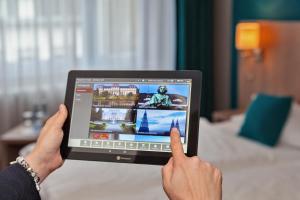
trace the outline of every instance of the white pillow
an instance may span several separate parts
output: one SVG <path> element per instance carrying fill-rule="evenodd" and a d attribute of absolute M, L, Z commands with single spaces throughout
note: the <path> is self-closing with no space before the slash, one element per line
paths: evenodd
<path fill-rule="evenodd" d="M 294 147 L 300 148 L 300 105 L 295 103 L 294 103 L 291 108 L 290 114 L 282 133 L 280 141 L 280 145 L 286 145 Z"/>
<path fill-rule="evenodd" d="M 245 113 L 240 113 L 242 114 L 237 114 L 232 116 L 230 120 L 233 122 L 240 123 L 238 124 L 242 125 L 245 119 Z"/>

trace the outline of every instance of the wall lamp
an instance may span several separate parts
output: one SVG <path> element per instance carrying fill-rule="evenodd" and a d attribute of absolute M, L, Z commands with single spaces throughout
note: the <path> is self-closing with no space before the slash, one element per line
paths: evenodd
<path fill-rule="evenodd" d="M 262 25 L 258 22 L 241 22 L 237 24 L 236 29 L 236 35 L 235 42 L 236 48 L 239 52 L 239 54 L 242 58 L 246 58 L 253 57 L 257 63 L 263 60 L 262 39 Z"/>

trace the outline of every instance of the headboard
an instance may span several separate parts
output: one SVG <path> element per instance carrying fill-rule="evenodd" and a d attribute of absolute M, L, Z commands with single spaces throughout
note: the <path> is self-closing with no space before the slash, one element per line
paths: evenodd
<path fill-rule="evenodd" d="M 270 21 L 266 22 L 269 31 L 272 31 L 274 38 L 272 45 L 263 50 L 263 60 L 260 62 L 256 62 L 252 59 L 246 58 L 239 58 L 238 66 L 239 74 L 238 73 L 239 79 L 239 98 L 238 100 L 240 108 L 244 108 L 249 104 L 252 95 L 259 92 L 263 92 L 276 95 L 291 95 L 300 103 L 300 26 L 300 22 L 291 22 Z"/>

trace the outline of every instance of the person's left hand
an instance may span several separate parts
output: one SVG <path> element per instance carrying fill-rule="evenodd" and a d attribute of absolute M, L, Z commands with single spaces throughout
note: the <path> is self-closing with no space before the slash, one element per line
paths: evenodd
<path fill-rule="evenodd" d="M 47 121 L 45 125 L 42 129 L 36 145 L 34 149 L 25 159 L 33 170 L 37 173 L 39 177 L 41 182 L 52 172 L 56 169 L 63 165 L 63 161 L 60 152 L 60 146 L 63 138 L 63 134 L 62 127 L 67 117 L 68 113 L 65 105 L 61 104 L 59 107 L 59 111 L 50 118 Z"/>

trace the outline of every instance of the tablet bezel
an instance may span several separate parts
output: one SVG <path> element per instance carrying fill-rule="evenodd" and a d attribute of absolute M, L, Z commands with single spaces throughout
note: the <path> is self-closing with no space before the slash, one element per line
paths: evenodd
<path fill-rule="evenodd" d="M 190 100 L 189 132 L 189 136 L 186 156 L 193 156 L 197 155 L 198 143 L 198 132 L 199 122 L 202 78 L 202 74 L 200 71 L 192 70 L 170 71 L 116 71 L 74 70 L 69 72 L 68 77 L 67 85 L 66 87 L 65 102 L 68 112 L 68 116 L 63 127 L 64 135 L 60 150 L 63 159 L 85 160 L 115 162 L 128 163 L 165 165 L 171 156 L 171 153 L 165 152 L 134 151 L 136 155 L 121 154 L 118 150 L 108 153 L 98 153 L 88 152 L 92 150 L 88 148 L 79 148 L 83 151 L 74 151 L 77 147 L 68 147 L 69 134 L 73 103 L 74 96 L 75 84 L 77 78 L 140 78 L 175 79 L 192 79 L 191 95 Z"/>

